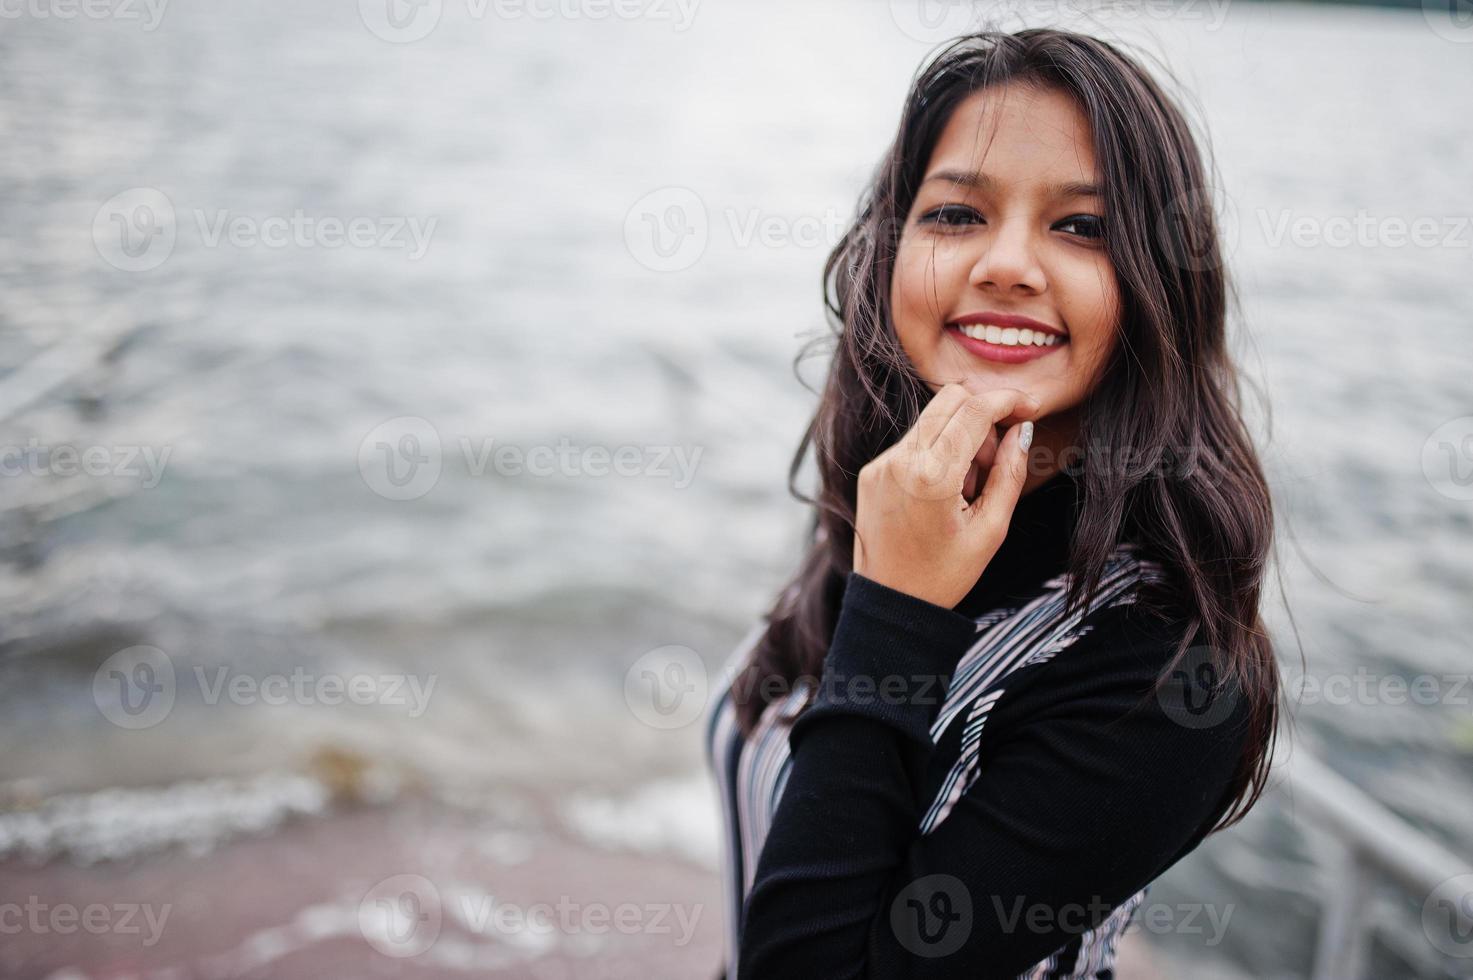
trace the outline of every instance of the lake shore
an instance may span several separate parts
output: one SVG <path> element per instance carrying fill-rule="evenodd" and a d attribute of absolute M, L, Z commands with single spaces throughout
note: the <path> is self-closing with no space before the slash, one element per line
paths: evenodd
<path fill-rule="evenodd" d="M 21 909 L 11 920 L 23 926 L 0 951 L 0 977 L 69 979 L 260 977 L 289 980 L 325 977 L 530 977 L 558 980 L 715 976 L 721 959 L 719 880 L 712 872 L 683 861 L 601 850 L 561 834 L 510 828 L 479 815 L 420 799 L 385 806 L 352 808 L 288 823 L 270 835 L 235 839 L 201 856 L 175 851 L 85 867 L 61 858 L 37 865 L 15 858 L 0 863 L 0 904 Z"/>
<path fill-rule="evenodd" d="M 562 832 L 517 826 L 422 798 L 376 807 L 354 807 L 289 822 L 270 835 L 240 837 L 199 856 L 181 850 L 86 866 L 61 858 L 38 864 L 15 858 L 0 862 L 0 905 L 21 909 L 9 918 L 23 927 L 0 950 L 0 977 L 78 980 L 262 978 L 391 977 L 431 980 L 474 976 L 558 980 L 643 980 L 654 977 L 716 978 L 722 966 L 722 913 L 719 874 L 686 860 L 598 848 Z M 1121 946 L 1120 977 L 1157 980 L 1142 939 L 1128 933 Z"/>

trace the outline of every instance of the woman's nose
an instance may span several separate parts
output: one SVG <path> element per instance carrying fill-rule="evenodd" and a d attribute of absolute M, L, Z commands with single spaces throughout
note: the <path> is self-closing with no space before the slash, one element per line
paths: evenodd
<path fill-rule="evenodd" d="M 1038 244 L 1031 229 L 1021 219 L 997 224 L 988 233 L 979 237 L 981 251 L 970 273 L 970 283 L 980 289 L 1007 293 L 1018 292 L 1032 294 L 1043 291 L 1046 283 L 1042 267 L 1038 259 Z"/>

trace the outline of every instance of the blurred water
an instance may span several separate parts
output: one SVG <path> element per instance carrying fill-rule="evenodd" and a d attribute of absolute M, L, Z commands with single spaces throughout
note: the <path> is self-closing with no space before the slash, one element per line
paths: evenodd
<path fill-rule="evenodd" d="M 935 37 L 905 4 L 704 2 L 684 24 L 671 4 L 634 18 L 476 16 L 485 7 L 448 2 L 429 36 L 404 44 L 374 36 L 372 4 L 169 5 L 156 29 L 118 18 L 10 17 L 0 24 L 0 180 L 0 379 L 0 445 L 168 451 L 157 485 L 144 476 L 6 475 L 0 517 L 2 781 L 33 796 L 300 768 L 329 746 L 433 787 L 530 785 L 556 794 L 701 773 L 696 732 L 645 725 L 622 696 L 625 671 L 647 650 L 679 643 L 713 667 L 768 603 L 792 565 L 805 514 L 785 495 L 786 467 L 813 401 L 790 371 L 800 340 L 820 328 L 820 265 L 893 128 L 907 80 Z M 1282 572 L 1311 673 L 1468 676 L 1471 508 L 1423 473 L 1424 448 L 1440 425 L 1468 414 L 1473 128 L 1463 103 L 1473 72 L 1467 38 L 1423 13 L 1238 5 L 1181 5 L 1177 15 L 1094 18 L 1166 59 L 1201 105 L 1222 171 L 1230 250 L 1244 302 L 1237 346 L 1274 407 L 1264 445 L 1285 523 Z M 1444 704 L 1306 704 L 1298 736 L 1398 812 L 1465 853 L 1473 849 L 1473 712 L 1444 685 Z M 1301 863 L 1314 858 L 1270 806 L 1248 826 L 1205 846 L 1162 887 L 1246 897 L 1224 955 L 1263 976 L 1303 960 L 1311 916 Z M 260 676 L 304 666 L 313 673 L 409 674 L 436 685 L 423 713 L 382 705 L 209 705 L 194 668 Z M 299 209 L 312 219 L 407 219 L 429 234 L 423 247 L 275 246 L 209 240 L 222 215 L 290 218 Z M 98 712 L 93 675 L 105 658 L 137 643 L 164 650 L 179 679 L 175 709 L 154 727 L 125 731 Z M 110 198 L 140 187 L 168 199 L 177 240 L 158 267 L 131 272 L 108 237 Z M 493 448 L 560 445 L 638 448 L 640 475 L 533 476 L 476 469 Z M 700 259 L 673 272 L 639 235 L 638 201 L 670 187 L 696 196 L 710 221 Z M 375 445 L 397 445 L 421 418 L 440 440 L 442 475 L 422 497 L 396 501 Z M 1354 219 L 1362 210 L 1379 224 L 1361 244 L 1294 242 L 1284 222 Z M 1437 221 L 1435 246 L 1396 245 L 1386 219 Z M 1300 671 L 1293 632 L 1280 607 L 1271 611 L 1287 671 Z M 689 479 L 656 470 L 653 448 L 685 455 Z"/>

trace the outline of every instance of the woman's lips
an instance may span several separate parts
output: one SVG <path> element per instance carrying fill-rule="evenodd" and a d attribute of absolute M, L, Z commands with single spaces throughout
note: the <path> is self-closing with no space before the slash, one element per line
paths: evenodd
<path fill-rule="evenodd" d="M 1012 364 L 1035 360 L 1060 350 L 1069 343 L 1065 337 L 1055 344 L 1043 346 L 1032 344 L 1012 346 L 992 343 L 967 336 L 955 325 L 947 325 L 943 330 L 971 353 L 989 361 Z"/>

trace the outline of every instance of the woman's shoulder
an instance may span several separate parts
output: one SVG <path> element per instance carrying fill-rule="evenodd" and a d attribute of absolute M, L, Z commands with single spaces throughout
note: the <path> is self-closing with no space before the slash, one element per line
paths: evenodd
<path fill-rule="evenodd" d="M 1048 717 L 1050 711 L 1069 713 L 1090 711 L 1099 716 L 1130 716 L 1140 733 L 1170 733 L 1215 753 L 1242 742 L 1250 706 L 1227 668 L 1226 653 L 1208 645 L 1200 618 L 1174 595 L 1170 574 L 1163 564 L 1135 545 L 1118 547 L 1107 564 L 1106 582 L 1115 579 L 1114 590 L 1083 613 L 1071 632 L 1068 643 L 1026 677 L 1017 678 L 1003 711 L 1034 719 Z"/>
<path fill-rule="evenodd" d="M 1192 623 L 1189 617 L 1136 602 L 1121 602 L 1089 614 L 1076 641 L 1036 668 L 1015 678 L 993 709 L 992 737 L 981 752 L 989 759 L 1006 752 L 1042 753 L 1041 758 L 1058 760 L 1077 779 L 1098 779 L 1101 793 L 1113 794 L 1127 783 L 1136 788 L 1145 787 L 1195 829 L 1198 841 L 1219 817 L 1250 741 L 1251 702 L 1197 632 L 1182 642 Z"/>
<path fill-rule="evenodd" d="M 1160 654 L 1164 648 L 1174 648 L 1188 630 L 1193 630 L 1199 619 L 1184 599 L 1182 583 L 1166 561 L 1144 546 L 1132 541 L 1124 541 L 1116 546 L 1106 560 L 1100 585 L 1092 595 L 1090 605 L 1080 621 L 1086 632 L 1112 626 L 1124 633 L 1123 639 L 1143 654 Z"/>

